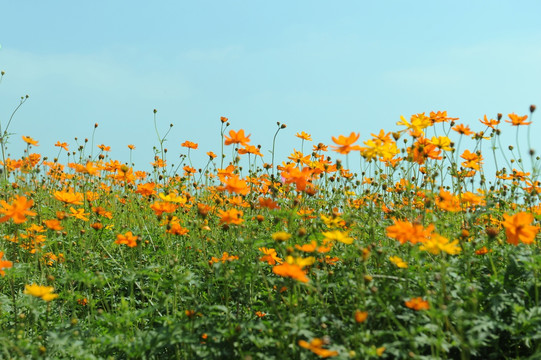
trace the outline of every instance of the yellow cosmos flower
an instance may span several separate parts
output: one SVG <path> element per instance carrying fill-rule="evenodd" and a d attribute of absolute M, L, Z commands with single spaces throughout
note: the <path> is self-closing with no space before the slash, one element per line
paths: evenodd
<path fill-rule="evenodd" d="M 341 242 L 345 244 L 349 244 L 353 243 L 353 238 L 347 236 L 347 233 L 337 230 L 332 230 L 334 231 L 324 232 L 322 233 L 325 237 L 324 241 L 337 241 Z"/>
<path fill-rule="evenodd" d="M 286 232 L 280 231 L 279 232 L 273 233 L 271 236 L 273 240 L 278 241 L 286 241 L 290 239 L 292 235 Z"/>
<path fill-rule="evenodd" d="M 47 302 L 51 301 L 58 297 L 59 295 L 53 293 L 54 289 L 53 287 L 47 286 L 43 286 L 35 284 L 30 284 L 32 285 L 25 285 L 24 295 L 25 294 L 30 295 L 41 299 Z"/>

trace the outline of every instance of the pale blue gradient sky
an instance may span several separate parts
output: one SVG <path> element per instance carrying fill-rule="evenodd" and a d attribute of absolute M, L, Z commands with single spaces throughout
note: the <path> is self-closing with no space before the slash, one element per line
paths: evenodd
<path fill-rule="evenodd" d="M 10 149 L 13 157 L 20 157 L 24 148 L 20 135 L 29 135 L 40 141 L 39 152 L 54 157 L 56 140 L 68 142 L 75 150 L 74 136 L 80 139 L 91 136 L 94 123 L 99 123 L 95 142 L 112 146 L 111 157 L 124 162 L 129 160 L 127 144 L 137 145 L 133 159 L 137 168 L 148 168 L 153 156 L 152 147 L 158 144 L 153 125 L 153 108 L 158 109 L 158 121 L 162 132 L 174 124 L 166 145 L 170 161 L 177 163 L 178 154 L 187 152 L 179 146 L 185 139 L 197 142 L 201 148 L 191 153 L 199 168 L 205 165 L 206 151 L 220 152 L 220 116 L 228 116 L 233 130 L 243 129 L 252 135 L 252 145 L 261 144 L 267 162 L 277 120 L 289 126 L 279 135 L 277 157 L 281 161 L 295 148 L 300 150 L 300 140 L 293 135 L 303 130 L 313 135 L 314 143 L 331 144 L 331 137 L 358 131 L 363 141 L 382 128 L 393 132 L 400 115 L 443 110 L 479 131 L 483 128 L 477 121 L 485 114 L 495 117 L 497 112 L 527 114 L 530 103 L 541 105 L 541 2 L 537 1 L 248 1 L 89 1 L 4 1 L 0 7 L 0 69 L 7 71 L 0 86 L 0 117 L 3 127 L 21 95 L 29 94 L 30 98 L 17 115 L 10 128 L 14 135 Z M 541 135 L 541 126 L 535 123 L 531 133 L 534 143 Z"/>

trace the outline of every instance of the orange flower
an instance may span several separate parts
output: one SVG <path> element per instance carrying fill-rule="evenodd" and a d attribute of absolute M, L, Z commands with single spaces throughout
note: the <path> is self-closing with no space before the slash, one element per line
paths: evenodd
<path fill-rule="evenodd" d="M 227 261 L 231 262 L 232 261 L 237 260 L 240 258 L 237 256 L 233 255 L 229 255 L 228 252 L 223 252 L 222 256 L 221 258 L 211 257 L 211 260 L 209 261 L 209 265 L 220 262 L 224 263 Z"/>
<path fill-rule="evenodd" d="M 59 220 L 55 219 L 51 219 L 49 220 L 45 220 L 44 222 L 47 227 L 52 230 L 58 231 L 63 230 L 63 228 L 60 224 Z"/>
<path fill-rule="evenodd" d="M 356 310 L 354 314 L 354 316 L 356 323 L 362 323 L 366 320 L 368 316 L 368 312 L 357 310 Z"/>
<path fill-rule="evenodd" d="M 312 141 L 311 135 L 308 134 L 303 131 L 300 132 L 302 133 L 297 133 L 295 136 L 303 140 L 310 141 Z"/>
<path fill-rule="evenodd" d="M 110 151 L 111 147 L 110 149 L 110 146 L 106 146 L 103 144 L 96 146 L 101 150 L 106 152 Z"/>
<path fill-rule="evenodd" d="M 130 144 L 128 145 L 127 145 L 130 150 L 134 150 L 136 148 L 135 145 L 131 144 Z"/>
<path fill-rule="evenodd" d="M 244 221 L 241 217 L 243 216 L 243 211 L 242 211 L 235 209 L 231 209 L 226 211 L 220 210 L 219 209 L 220 220 L 220 224 L 234 224 L 239 225 Z"/>
<path fill-rule="evenodd" d="M 280 264 L 284 263 L 282 259 L 278 257 L 275 249 L 270 249 L 263 247 L 257 249 L 265 254 L 264 256 L 260 258 L 260 261 L 262 261 L 266 262 L 271 265 L 275 265 L 276 263 Z"/>
<path fill-rule="evenodd" d="M 484 163 L 482 162 L 483 158 L 479 152 L 479 154 L 475 153 L 471 153 L 469 150 L 465 150 L 461 157 L 462 158 L 467 161 L 461 163 L 462 166 L 466 168 L 470 168 L 475 170 L 480 171 L 480 166 Z"/>
<path fill-rule="evenodd" d="M 241 129 L 237 132 L 233 131 L 235 130 L 230 130 L 229 135 L 231 136 L 229 137 L 225 136 L 225 145 L 236 144 L 247 145 L 250 141 L 249 137 L 251 135 L 245 136 L 244 131 L 245 130 Z"/>
<path fill-rule="evenodd" d="M 420 297 L 416 297 L 409 300 L 405 301 L 405 305 L 409 308 L 417 311 L 422 310 L 428 310 L 430 307 L 428 301 L 424 300 Z"/>
<path fill-rule="evenodd" d="M 496 120 L 492 119 L 489 120 L 485 114 L 483 120 L 480 119 L 479 121 L 483 124 L 490 128 L 495 129 L 495 128 L 500 122 L 500 120 Z"/>
<path fill-rule="evenodd" d="M 38 146 L 38 141 L 37 141 L 32 138 L 28 136 L 22 136 L 23 141 L 30 145 Z"/>
<path fill-rule="evenodd" d="M 135 192 L 140 194 L 143 196 L 150 196 L 156 194 L 156 189 L 155 191 L 156 184 L 152 182 L 150 183 L 139 184 L 137 187 L 137 189 Z"/>
<path fill-rule="evenodd" d="M 336 351 L 325 349 L 321 347 L 325 344 L 324 343 L 322 339 L 316 338 L 312 339 L 309 344 L 307 341 L 301 340 L 298 341 L 298 345 L 306 349 L 308 349 L 320 357 L 323 358 L 333 357 L 338 355 L 339 353 Z"/>
<path fill-rule="evenodd" d="M 386 229 L 387 233 L 387 236 L 396 240 L 403 244 L 408 241 L 414 244 L 425 241 L 432 233 L 434 229 L 434 225 L 429 225 L 426 229 L 420 224 L 413 224 L 407 221 L 398 220 L 394 219 L 395 224 L 387 227 Z"/>
<path fill-rule="evenodd" d="M 274 274 L 284 277 L 289 277 L 304 283 L 308 282 L 309 280 L 305 273 L 300 266 L 296 264 L 282 263 L 282 264 L 274 266 L 272 270 Z"/>
<path fill-rule="evenodd" d="M 209 157 L 211 161 L 212 160 L 217 157 L 217 155 L 211 151 L 210 151 L 206 153 Z"/>
<path fill-rule="evenodd" d="M 235 193 L 239 194 L 244 195 L 248 194 L 249 190 L 249 188 L 247 185 L 246 181 L 242 180 L 237 176 L 239 175 L 234 175 L 225 181 L 225 187 L 224 189 L 231 193 Z"/>
<path fill-rule="evenodd" d="M 56 147 L 60 147 L 66 151 L 69 151 L 68 144 L 66 142 L 62 142 L 62 144 L 60 141 L 56 141 L 58 142 L 55 145 Z"/>
<path fill-rule="evenodd" d="M 131 231 L 127 231 L 124 235 L 120 234 L 117 235 L 117 240 L 115 240 L 115 243 L 120 245 L 121 244 L 125 244 L 129 247 L 136 247 L 137 245 L 137 241 L 138 237 L 133 235 Z"/>
<path fill-rule="evenodd" d="M 11 218 L 15 224 L 25 223 L 26 219 L 26 216 L 34 216 L 37 214 L 34 212 L 29 210 L 33 204 L 33 200 L 28 200 L 23 196 L 17 196 L 10 205 L 5 200 L 0 200 L 0 206 L 1 204 L 0 213 L 6 215 L 0 218 L 0 223 L 8 221 Z"/>
<path fill-rule="evenodd" d="M 347 137 L 340 135 L 337 139 L 336 137 L 332 137 L 333 142 L 340 146 L 332 146 L 333 150 L 341 154 L 347 154 L 351 151 L 355 150 L 359 150 L 362 149 L 358 146 L 357 145 L 353 146 L 350 146 L 354 143 L 359 139 L 360 135 L 361 134 L 355 134 L 354 132 L 350 132 L 352 133 Z"/>
<path fill-rule="evenodd" d="M 66 204 L 81 205 L 83 204 L 83 201 L 84 197 L 82 193 L 78 193 L 70 191 L 69 192 L 63 191 L 55 191 L 53 195 L 58 200 Z"/>
<path fill-rule="evenodd" d="M 9 268 L 11 268 L 13 265 L 12 261 L 2 260 L 4 253 L 0 251 L 0 274 L 2 277 L 5 276 L 5 272 L 2 270 Z"/>
<path fill-rule="evenodd" d="M 526 122 L 526 120 L 528 117 L 527 115 L 521 116 L 516 115 L 515 113 L 510 113 L 512 114 L 508 114 L 510 120 L 504 120 L 509 123 L 510 123 L 514 126 L 527 125 L 531 124 L 531 122 Z"/>
<path fill-rule="evenodd" d="M 157 201 L 150 205 L 150 207 L 155 213 L 158 216 L 162 215 L 164 212 L 167 213 L 172 213 L 176 211 L 179 206 L 179 205 L 173 203 L 162 201 Z"/>
<path fill-rule="evenodd" d="M 185 147 L 191 149 L 196 149 L 198 148 L 198 144 L 196 143 L 194 143 L 190 141 L 186 141 L 180 145 L 183 147 Z"/>
<path fill-rule="evenodd" d="M 514 245 L 518 245 L 519 241 L 526 244 L 530 244 L 534 242 L 536 236 L 539 231 L 539 227 L 531 225 L 534 219 L 533 215 L 531 213 L 521 212 L 512 216 L 505 214 L 503 215 L 504 219 L 503 224 L 506 232 L 507 242 Z"/>
<path fill-rule="evenodd" d="M 466 126 L 462 124 L 459 124 L 455 126 L 451 129 L 453 130 L 459 133 L 459 134 L 468 136 L 474 134 L 474 133 L 466 124 Z"/>
<path fill-rule="evenodd" d="M 90 214 L 84 212 L 84 210 L 83 208 L 77 209 L 70 207 L 70 212 L 71 212 L 70 216 L 71 216 L 84 221 L 88 221 L 89 219 L 86 217 Z"/>
<path fill-rule="evenodd" d="M 270 198 L 265 198 L 261 197 L 258 199 L 259 203 L 259 207 L 264 208 L 271 209 L 280 209 L 280 206 L 274 201 Z"/>

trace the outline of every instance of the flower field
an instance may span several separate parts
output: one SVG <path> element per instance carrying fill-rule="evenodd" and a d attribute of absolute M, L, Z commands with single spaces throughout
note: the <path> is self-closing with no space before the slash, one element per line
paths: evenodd
<path fill-rule="evenodd" d="M 152 171 L 144 171 L 108 156 L 108 146 L 88 142 L 78 147 L 58 141 L 58 158 L 47 159 L 38 153 L 39 139 L 9 135 L 16 122 L 3 124 L 0 219 L 0 358 L 141 359 L 379 359 L 534 359 L 541 350 L 541 259 L 539 241 L 539 159 L 529 143 L 533 105 L 528 115 L 500 114 L 467 124 L 442 112 L 421 113 L 399 119 L 395 128 L 374 134 L 335 135 L 327 144 L 314 144 L 309 133 L 299 132 L 288 159 L 274 159 L 275 146 L 285 146 L 280 138 L 287 128 L 278 122 L 270 158 L 263 158 L 260 147 L 250 144 L 249 129 L 237 129 L 233 119 L 216 119 L 216 130 L 222 135 L 221 154 L 208 152 L 208 163 L 199 169 L 192 165 L 189 152 L 202 151 L 196 142 L 171 139 L 184 162 L 172 168 L 158 130 Z M 9 158 L 5 149 L 7 141 L 25 141 L 28 149 L 19 157 Z M 517 144 L 501 146 L 501 134 L 516 132 Z"/>

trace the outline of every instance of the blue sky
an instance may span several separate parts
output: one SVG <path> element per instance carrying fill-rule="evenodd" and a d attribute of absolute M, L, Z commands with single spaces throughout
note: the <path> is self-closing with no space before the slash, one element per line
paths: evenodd
<path fill-rule="evenodd" d="M 236 1 L 94 1 L 90 2 L 21 0 L 2 3 L 0 29 L 0 68 L 6 72 L 0 87 L 0 117 L 3 127 L 22 95 L 30 94 L 29 100 L 20 110 L 10 128 L 14 134 L 9 148 L 13 157 L 20 157 L 24 148 L 20 135 L 28 135 L 40 141 L 39 152 L 52 157 L 56 155 L 55 141 L 64 141 L 76 148 L 74 137 L 89 138 L 97 121 L 96 144 L 111 145 L 111 157 L 124 162 L 129 160 L 127 145 L 134 144 L 137 148 L 132 156 L 137 168 L 148 168 L 153 156 L 152 147 L 158 144 L 153 125 L 153 109 L 157 109 L 159 128 L 163 132 L 174 124 L 166 145 L 170 162 L 176 162 L 178 155 L 186 151 L 179 146 L 185 139 L 199 143 L 199 149 L 192 153 L 192 158 L 200 167 L 204 166 L 207 151 L 220 152 L 220 116 L 228 117 L 234 130 L 242 129 L 251 134 L 252 144 L 260 144 L 268 162 L 277 120 L 289 126 L 278 137 L 277 158 L 283 160 L 295 148 L 300 150 L 300 140 L 293 135 L 301 130 L 311 134 L 315 142 L 331 143 L 331 137 L 358 131 L 363 141 L 382 128 L 393 132 L 401 115 L 443 110 L 478 131 L 483 129 L 477 120 L 485 114 L 495 117 L 497 113 L 526 115 L 530 104 L 541 105 L 541 2 L 537 1 Z M 541 136 L 541 127 L 533 123 L 532 139 Z"/>

